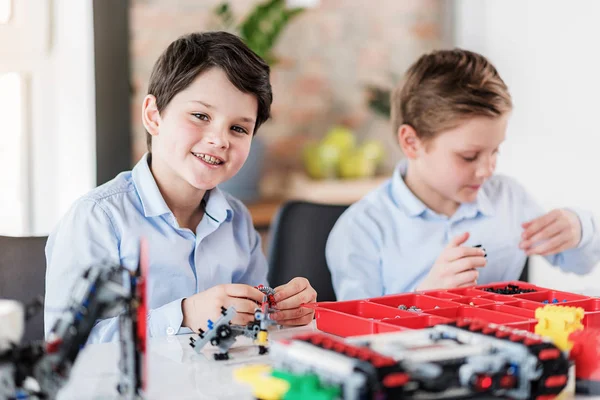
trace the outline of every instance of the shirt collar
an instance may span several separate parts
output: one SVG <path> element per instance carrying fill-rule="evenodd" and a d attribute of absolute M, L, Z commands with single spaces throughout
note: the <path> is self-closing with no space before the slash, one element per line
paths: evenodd
<path fill-rule="evenodd" d="M 495 212 L 491 201 L 486 191 L 485 185 L 480 188 L 480 189 L 475 203 L 478 211 L 482 214 L 486 216 L 494 216 Z"/>
<path fill-rule="evenodd" d="M 203 201 L 205 201 L 205 214 L 212 220 L 218 223 L 221 223 L 225 221 L 230 222 L 233 216 L 233 210 L 224 193 L 217 187 L 207 192 Z"/>
<path fill-rule="evenodd" d="M 171 212 L 160 192 L 151 171 L 148 163 L 149 153 L 146 153 L 135 166 L 132 171 L 132 177 L 142 204 L 144 211 L 144 215 L 147 217 L 153 217 L 163 215 Z"/>
<path fill-rule="evenodd" d="M 142 204 L 145 217 L 153 217 L 171 213 L 171 211 L 162 196 L 150 169 L 148 162 L 150 156 L 147 152 L 135 166 L 132 171 L 132 177 Z M 207 192 L 204 199 L 206 215 L 212 220 L 218 223 L 225 221 L 230 221 L 233 215 L 233 210 L 223 192 L 219 188 L 215 188 Z"/>
<path fill-rule="evenodd" d="M 412 192 L 406 185 L 403 178 L 405 175 L 407 170 L 408 164 L 406 160 L 402 160 L 398 164 L 392 176 L 391 193 L 394 201 L 409 217 L 413 217 L 421 215 L 429 208 L 419 199 Z"/>
<path fill-rule="evenodd" d="M 489 217 L 494 215 L 494 211 L 492 203 L 486 191 L 487 188 L 485 183 L 478 192 L 477 197 L 475 201 L 470 203 L 462 203 L 452 218 L 454 220 L 469 218 L 473 218 L 480 214 Z"/>
<path fill-rule="evenodd" d="M 408 166 L 407 160 L 401 160 L 398 164 L 393 174 L 391 186 L 391 194 L 393 199 L 397 206 L 401 208 L 410 217 L 420 216 L 428 210 L 431 214 L 436 214 L 426 206 L 406 185 L 403 178 L 405 176 Z M 493 216 L 494 212 L 492 204 L 486 192 L 486 188 L 482 187 L 478 193 L 477 198 L 473 203 L 462 203 L 456 213 L 463 217 L 473 217 L 480 213 L 486 216 Z M 459 216 L 457 214 L 453 219 Z"/>

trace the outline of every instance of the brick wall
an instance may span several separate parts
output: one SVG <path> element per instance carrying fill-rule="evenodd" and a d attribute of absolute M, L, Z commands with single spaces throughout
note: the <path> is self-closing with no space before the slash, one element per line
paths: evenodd
<path fill-rule="evenodd" d="M 303 13 L 288 26 L 276 47 L 276 53 L 282 62 L 273 69 L 272 82 L 274 91 L 273 118 L 259 130 L 259 134 L 267 143 L 269 150 L 266 175 L 279 175 L 300 166 L 300 147 L 305 141 L 322 137 L 333 124 L 342 123 L 353 127 L 360 139 L 370 137 L 384 140 L 389 151 L 385 166 L 388 171 L 401 156 L 391 130 L 389 122 L 373 114 L 366 105 L 365 84 L 391 85 L 393 73 L 399 76 L 421 53 L 443 46 L 443 0 L 320 0 L 320 5 Z M 194 31 L 208 30 L 215 24 L 211 12 L 219 0 L 131 0 L 130 23 L 133 92 L 131 106 L 133 129 L 133 161 L 137 160 L 145 150 L 145 133 L 140 121 L 141 102 L 146 92 L 148 79 L 154 62 L 166 46 L 180 35 Z M 234 0 L 230 1 L 236 14 L 243 15 L 258 1 L 252 0 Z"/>

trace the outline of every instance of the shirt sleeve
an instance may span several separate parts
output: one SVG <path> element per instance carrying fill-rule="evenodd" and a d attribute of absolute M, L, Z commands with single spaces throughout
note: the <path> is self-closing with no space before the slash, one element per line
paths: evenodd
<path fill-rule="evenodd" d="M 46 338 L 57 320 L 69 305 L 72 289 L 85 270 L 94 265 L 107 265 L 119 263 L 118 238 L 112 223 L 107 213 L 94 200 L 84 199 L 78 201 L 65 215 L 54 232 L 50 234 L 46 248 L 47 267 L 46 274 L 46 288 L 44 310 L 44 322 Z M 101 324 L 103 338 L 112 337 L 118 330 L 117 318 L 112 318 Z M 100 341 L 100 328 L 96 324 L 88 338 L 88 342 Z"/>
<path fill-rule="evenodd" d="M 46 278 L 46 289 L 44 309 L 45 332 L 46 338 L 58 319 L 69 306 L 71 290 L 86 269 L 90 266 L 120 264 L 119 246 L 120 238 L 108 213 L 95 200 L 84 199 L 77 202 L 68 212 L 50 236 L 46 248 L 47 265 Z M 162 336 L 190 332 L 189 328 L 181 327 L 183 316 L 181 306 L 181 298 L 148 311 L 148 336 Z M 109 342 L 118 340 L 119 325 L 117 317 L 97 320 L 88 338 L 87 343 Z"/>
<path fill-rule="evenodd" d="M 590 212 L 584 210 L 573 208 L 567 208 L 578 216 L 581 224 L 581 239 L 578 245 L 574 248 L 552 255 L 544 256 L 552 265 L 557 266 L 565 271 L 582 275 L 590 272 L 593 268 L 600 260 L 600 236 L 596 219 Z M 545 210 L 520 186 L 521 202 L 516 204 L 522 204 L 524 217 L 522 222 L 530 221 L 545 214 Z"/>
<path fill-rule="evenodd" d="M 359 214 L 356 208 L 350 207 L 337 221 L 328 238 L 326 246 L 326 257 L 328 266 L 331 273 L 332 281 L 337 300 L 348 300 L 382 296 L 384 291 L 381 273 L 381 233 L 375 221 L 365 213 Z"/>

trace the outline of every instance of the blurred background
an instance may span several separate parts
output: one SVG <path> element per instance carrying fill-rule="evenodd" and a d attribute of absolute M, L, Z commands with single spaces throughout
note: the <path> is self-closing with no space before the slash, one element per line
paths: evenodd
<path fill-rule="evenodd" d="M 441 48 L 461 47 L 482 53 L 494 63 L 511 90 L 515 106 L 506 142 L 501 149 L 498 172 L 515 176 L 547 209 L 566 206 L 587 208 L 600 217 L 600 192 L 595 182 L 598 169 L 600 64 L 597 40 L 600 35 L 600 2 L 589 0 L 287 0 L 21 0 L 0 0 L 0 235 L 47 235 L 76 198 L 133 166 L 146 151 L 145 132 L 140 121 L 141 104 L 153 64 L 168 44 L 179 36 L 194 31 L 225 29 L 240 35 L 271 64 L 274 95 L 272 118 L 258 132 L 247 164 L 238 176 L 222 187 L 242 199 L 250 208 L 257 228 L 267 237 L 274 213 L 285 200 L 300 199 L 336 204 L 351 204 L 384 181 L 402 156 L 389 123 L 388 94 L 410 64 L 425 52 Z M 530 280 L 536 284 L 572 291 L 600 291 L 600 269 L 587 278 L 566 274 L 547 265 L 543 259 L 532 258 Z"/>

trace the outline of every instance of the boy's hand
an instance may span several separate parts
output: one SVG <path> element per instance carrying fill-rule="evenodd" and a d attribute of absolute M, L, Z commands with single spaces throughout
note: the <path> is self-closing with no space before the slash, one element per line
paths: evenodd
<path fill-rule="evenodd" d="M 416 290 L 420 291 L 434 289 L 446 289 L 472 285 L 476 284 L 478 273 L 476 269 L 486 265 L 485 251 L 481 248 L 465 247 L 460 247 L 469 237 L 469 233 L 466 232 L 453 238 L 437 259 L 434 265 L 427 276 L 418 286 Z"/>
<path fill-rule="evenodd" d="M 563 209 L 555 209 L 544 215 L 531 221 L 522 224 L 524 230 L 519 248 L 524 250 L 527 255 L 549 255 L 556 254 L 569 249 L 575 248 L 581 242 L 581 223 L 578 216 L 574 212 Z"/>
<path fill-rule="evenodd" d="M 309 282 L 306 278 L 296 277 L 286 284 L 275 288 L 275 296 L 277 312 L 272 317 L 278 324 L 285 325 L 306 325 L 312 321 L 315 310 L 301 307 L 302 304 L 316 302 L 317 292 L 312 288 Z"/>
<path fill-rule="evenodd" d="M 232 320 L 232 324 L 246 325 L 249 322 L 254 320 L 254 313 L 257 306 L 257 301 L 260 305 L 263 299 L 263 293 L 251 286 L 243 284 L 224 284 L 215 286 L 209 289 L 184 299 L 182 302 L 183 320 L 182 325 L 191 329 L 197 333 L 199 328 L 206 330 L 208 318 L 215 322 L 221 315 L 221 307 L 229 308 L 230 306 L 234 306 L 237 313 Z"/>

